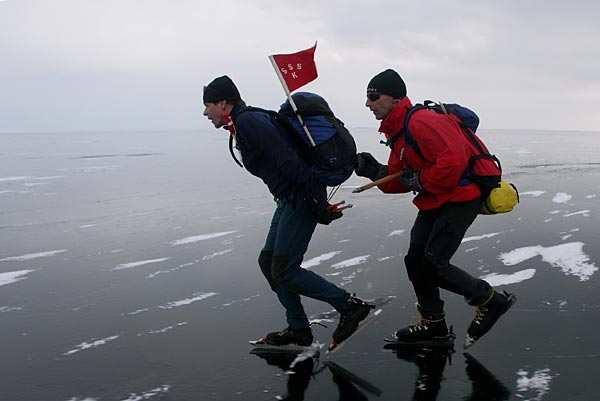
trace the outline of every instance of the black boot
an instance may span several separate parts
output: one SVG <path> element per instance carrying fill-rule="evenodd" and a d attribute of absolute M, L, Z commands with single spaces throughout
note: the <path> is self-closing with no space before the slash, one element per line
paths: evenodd
<path fill-rule="evenodd" d="M 440 342 L 445 342 L 451 338 L 443 313 L 430 313 L 426 312 L 418 305 L 419 319 L 417 323 L 401 329 L 389 336 L 384 337 L 384 340 L 391 343 L 419 344 L 426 344 Z"/>
<path fill-rule="evenodd" d="M 504 291 L 500 293 L 492 289 L 492 293 L 488 299 L 480 305 L 477 308 L 475 316 L 467 330 L 467 335 L 465 339 L 464 348 L 468 348 L 473 345 L 476 341 L 488 332 L 493 326 L 502 314 L 504 314 L 516 301 L 516 297 L 514 294 L 510 294 Z"/>
<path fill-rule="evenodd" d="M 303 329 L 292 329 L 288 327 L 288 328 L 278 332 L 272 332 L 268 334 L 265 339 L 266 343 L 272 345 L 276 345 L 280 346 L 293 344 L 303 346 L 310 346 L 313 341 L 313 336 L 310 327 Z"/>
<path fill-rule="evenodd" d="M 347 302 L 350 304 L 350 307 L 345 311 L 340 314 L 340 320 L 338 325 L 332 336 L 334 344 L 339 344 L 349 338 L 357 329 L 360 321 L 361 321 L 367 317 L 371 309 L 375 308 L 375 306 L 371 305 L 360 299 L 354 296 L 350 296 Z"/>

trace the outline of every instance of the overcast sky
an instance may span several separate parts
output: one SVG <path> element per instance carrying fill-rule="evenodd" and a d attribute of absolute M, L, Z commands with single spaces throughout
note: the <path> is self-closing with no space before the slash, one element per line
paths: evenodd
<path fill-rule="evenodd" d="M 600 1 L 497 0 L 483 1 L 345 0 L 341 1 L 307 0 L 0 0 L 0 132 L 59 131 L 137 129 L 207 129 L 212 127 L 202 115 L 202 86 L 217 76 L 227 73 L 236 83 L 247 104 L 276 109 L 285 96 L 267 56 L 271 54 L 295 52 L 312 46 L 317 40 L 316 61 L 319 78 L 302 89 L 323 94 L 337 114 L 349 126 L 379 126 L 364 104 L 366 85 L 372 76 L 387 68 L 396 69 L 405 80 L 412 102 L 428 99 L 457 102 L 473 108 L 480 115 L 483 128 L 498 129 L 600 130 Z"/>

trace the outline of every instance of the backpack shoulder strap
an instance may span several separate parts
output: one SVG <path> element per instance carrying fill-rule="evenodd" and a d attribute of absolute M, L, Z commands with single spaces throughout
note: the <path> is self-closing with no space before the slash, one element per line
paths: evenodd
<path fill-rule="evenodd" d="M 400 134 L 404 131 L 405 139 L 407 145 L 411 147 L 419 156 L 423 161 L 427 161 L 427 160 L 422 153 L 418 144 L 410 132 L 408 128 L 409 120 L 412 115 L 417 111 L 421 110 L 428 109 L 428 106 L 417 104 L 411 108 L 408 112 L 405 118 L 403 128 Z"/>

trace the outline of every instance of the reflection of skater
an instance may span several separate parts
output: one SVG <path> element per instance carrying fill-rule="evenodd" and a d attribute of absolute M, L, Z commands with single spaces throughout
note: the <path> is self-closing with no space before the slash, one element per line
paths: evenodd
<path fill-rule="evenodd" d="M 440 390 L 443 377 L 443 372 L 454 351 L 447 349 L 428 349 L 418 350 L 414 349 L 412 350 L 400 350 L 394 351 L 399 359 L 412 362 L 418 367 L 418 375 L 415 383 L 412 401 L 435 401 Z"/>
<path fill-rule="evenodd" d="M 290 401 L 299 401 L 304 400 L 306 390 L 310 382 L 311 377 L 320 373 L 328 367 L 331 372 L 333 381 L 337 386 L 339 393 L 339 401 L 368 401 L 368 397 L 358 388 L 360 387 L 370 393 L 380 396 L 382 391 L 334 362 L 329 361 L 325 362 L 323 367 L 315 372 L 313 370 L 317 359 L 311 358 L 299 361 L 295 361 L 293 356 L 281 354 L 255 354 L 259 357 L 266 360 L 269 365 L 277 366 L 288 374 L 287 391 L 287 396 L 278 399 Z"/>
<path fill-rule="evenodd" d="M 225 75 L 215 79 L 204 88 L 203 100 L 205 107 L 203 114 L 218 128 L 227 127 L 241 154 L 244 166 L 252 174 L 261 178 L 278 202 L 265 243 L 258 259 L 260 269 L 286 311 L 288 327 L 282 331 L 269 333 L 264 340 L 271 345 L 285 345 L 289 344 L 310 345 L 313 341 L 313 335 L 300 296 L 305 296 L 328 303 L 340 313 L 340 321 L 333 335 L 334 343 L 340 343 L 349 337 L 358 327 L 358 323 L 368 315 L 371 307 L 364 302 L 319 275 L 300 266 L 317 223 L 328 224 L 342 216 L 341 212 L 328 203 L 325 186 L 311 179 L 307 166 L 284 127 L 265 111 L 249 110 L 232 80 Z"/>
<path fill-rule="evenodd" d="M 394 351 L 399 359 L 414 363 L 418 368 L 418 375 L 414 387 L 412 401 L 435 401 L 442 386 L 443 374 L 446 364 L 451 364 L 451 357 L 453 350 L 434 349 L 410 350 L 403 349 Z M 467 401 L 504 401 L 509 399 L 511 394 L 507 387 L 479 362 L 469 354 L 465 352 L 465 371 L 471 382 L 471 393 L 460 399 Z"/>
<path fill-rule="evenodd" d="M 278 398 L 282 400 L 293 401 L 300 401 L 304 400 L 305 392 L 309 384 L 315 363 L 314 359 L 311 358 L 295 363 L 293 367 L 290 366 L 294 360 L 295 356 L 272 354 L 255 354 L 261 358 L 265 359 L 268 364 L 281 368 L 284 372 L 288 372 L 287 395 L 283 398 Z"/>
<path fill-rule="evenodd" d="M 405 83 L 397 72 L 389 69 L 373 77 L 368 85 L 366 105 L 381 122 L 379 132 L 385 134 L 391 149 L 387 165 L 381 165 L 370 153 L 359 153 L 357 159 L 356 174 L 374 181 L 387 175 L 403 172 L 399 179 L 393 179 L 379 185 L 380 190 L 386 193 L 401 193 L 412 192 L 417 194 L 413 201 L 419 210 L 410 235 L 410 245 L 404 261 L 417 298 L 420 318 L 417 324 L 398 330 L 388 341 L 434 341 L 448 336 L 448 328 L 445 320 L 444 303 L 440 297 L 440 288 L 462 295 L 469 304 L 478 307 L 475 316 L 468 328 L 465 349 L 491 329 L 501 315 L 511 307 L 516 298 L 510 294 L 497 292 L 485 281 L 474 277 L 452 264 L 450 260 L 458 248 L 467 230 L 478 214 L 481 204 L 481 193 L 476 184 L 462 176 L 469 163 L 470 145 L 453 116 L 426 111 L 417 111 L 411 116 L 408 127 L 415 144 L 406 138 L 404 125 L 407 114 L 412 105 L 406 94 Z M 418 147 L 423 157 L 414 150 Z"/>
<path fill-rule="evenodd" d="M 509 389 L 502 383 L 488 370 L 478 361 L 474 357 L 467 353 L 464 354 L 466 361 L 466 373 L 472 383 L 472 390 L 470 395 L 464 398 L 465 401 L 504 401 L 509 399 L 511 394 Z"/>

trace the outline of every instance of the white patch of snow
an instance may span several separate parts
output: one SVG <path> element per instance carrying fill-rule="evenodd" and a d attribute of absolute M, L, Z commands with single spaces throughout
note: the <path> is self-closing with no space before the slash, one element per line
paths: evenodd
<path fill-rule="evenodd" d="M 577 215 L 583 215 L 587 217 L 589 217 L 589 212 L 590 214 L 591 210 L 581 210 L 583 211 L 579 211 L 565 214 L 563 217 L 569 217 Z"/>
<path fill-rule="evenodd" d="M 341 251 L 335 251 L 327 253 L 312 258 L 308 260 L 302 262 L 301 267 L 307 269 L 320 265 L 323 262 L 329 260 L 333 258 L 337 255 L 341 253 Z"/>
<path fill-rule="evenodd" d="M 550 247 L 544 247 L 540 245 L 520 248 L 515 249 L 509 252 L 500 254 L 498 258 L 507 266 L 512 266 L 537 256 L 542 256 L 542 260 L 555 267 L 559 267 L 564 274 L 577 276 L 582 282 L 587 280 L 599 269 L 593 263 L 589 263 L 590 257 L 583 252 L 584 243 L 580 242 L 572 242 Z"/>
<path fill-rule="evenodd" d="M 177 301 L 170 302 L 166 305 L 162 306 L 159 306 L 159 308 L 164 309 L 170 309 L 191 304 L 205 299 L 218 294 L 218 293 L 211 292 L 209 293 L 201 293 L 193 294 L 192 298 L 185 299 Z"/>
<path fill-rule="evenodd" d="M 210 239 L 225 236 L 239 231 L 225 231 L 227 232 L 222 232 L 207 234 L 192 236 L 173 241 L 170 243 L 172 247 L 173 246 L 189 244 L 201 241 Z"/>
<path fill-rule="evenodd" d="M 560 192 L 556 194 L 552 200 L 553 202 L 558 203 L 566 203 L 570 200 L 571 200 L 572 197 L 573 196 L 563 192 Z"/>
<path fill-rule="evenodd" d="M 331 266 L 335 269 L 339 269 L 348 267 L 358 265 L 365 263 L 370 256 L 371 255 L 364 255 L 360 256 L 349 259 L 336 263 Z"/>
<path fill-rule="evenodd" d="M 170 389 L 170 385 L 163 385 L 158 387 L 142 393 L 142 394 L 138 395 L 134 393 L 130 394 L 128 398 L 122 401 L 140 401 L 147 400 L 156 396 L 167 393 Z"/>
<path fill-rule="evenodd" d="M 44 257 L 48 257 L 65 252 L 67 251 L 63 249 L 64 250 L 58 250 L 45 252 L 41 252 L 23 255 L 19 256 L 11 257 L 0 259 L 0 261 L 17 261 L 19 262 L 31 260 Z"/>
<path fill-rule="evenodd" d="M 33 270 L 19 270 L 21 271 L 17 271 L 2 273 L 0 273 L 0 286 L 14 283 L 25 279 L 29 277 L 24 277 L 29 273 L 35 271 Z"/>
<path fill-rule="evenodd" d="M 535 398 L 530 398 L 526 401 L 541 401 L 545 395 L 549 392 L 551 381 L 553 377 L 550 373 L 550 369 L 546 368 L 546 369 L 537 370 L 529 377 L 529 373 L 524 370 L 520 370 L 516 373 L 520 376 L 517 380 L 517 392 L 527 392 L 531 391 L 536 393 Z"/>
<path fill-rule="evenodd" d="M 158 259 L 147 260 L 141 261 L 122 264 L 121 264 L 111 269 L 111 271 L 128 269 L 138 267 L 143 265 L 157 263 L 165 261 L 171 258 L 160 258 Z"/>
<path fill-rule="evenodd" d="M 502 274 L 494 273 L 480 277 L 482 279 L 488 282 L 492 287 L 517 283 L 533 278 L 536 272 L 536 269 L 527 269 L 511 274 Z"/>
<path fill-rule="evenodd" d="M 232 249 L 226 249 L 222 251 L 215 252 L 209 255 L 203 256 L 202 260 L 205 261 L 210 260 L 218 256 L 220 256 L 228 253 L 234 250 Z"/>
<path fill-rule="evenodd" d="M 71 355 L 81 351 L 89 349 L 98 347 L 116 339 L 120 336 L 116 335 L 114 336 L 108 337 L 100 340 L 92 341 L 91 343 L 85 342 L 82 343 L 78 345 L 73 349 L 63 354 L 64 355 Z"/>
<path fill-rule="evenodd" d="M 538 197 L 545 193 L 547 191 L 543 191 L 533 191 L 521 192 L 520 191 L 519 196 L 527 196 Z"/>
<path fill-rule="evenodd" d="M 463 238 L 464 239 L 460 242 L 462 243 L 479 240 L 490 238 L 491 238 L 498 235 L 502 233 L 503 232 L 498 232 L 494 233 L 484 234 L 479 236 L 475 236 Z"/>

